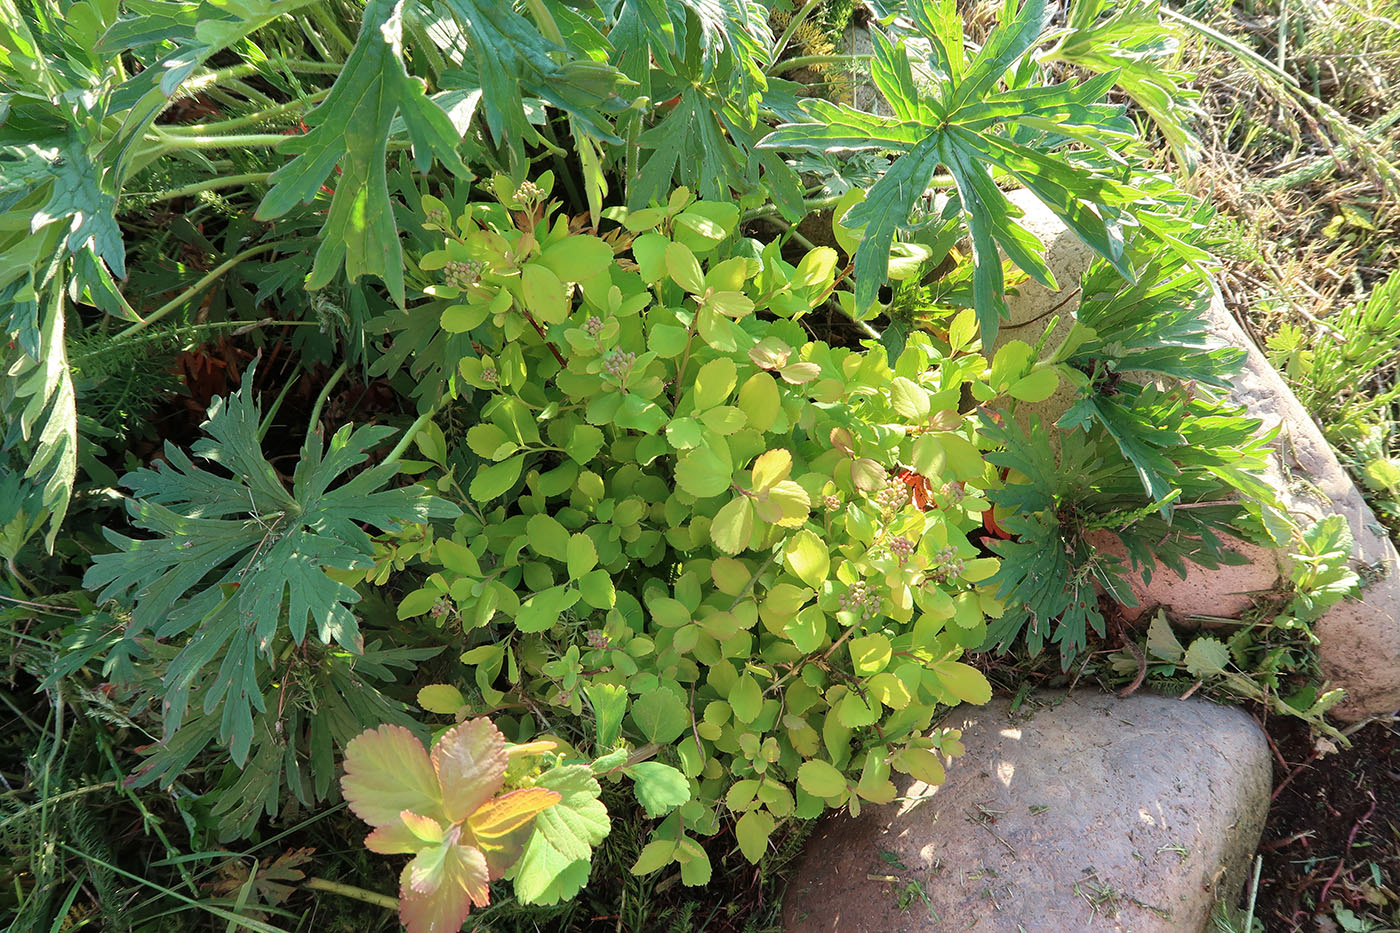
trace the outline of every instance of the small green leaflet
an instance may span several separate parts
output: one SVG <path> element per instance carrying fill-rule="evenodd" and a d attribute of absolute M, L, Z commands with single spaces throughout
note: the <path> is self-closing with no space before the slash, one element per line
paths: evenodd
<path fill-rule="evenodd" d="M 339 429 L 323 452 L 320 433 L 307 437 L 289 492 L 262 454 L 256 433 L 262 416 L 253 389 L 255 367 L 248 368 L 240 391 L 211 405 L 204 438 L 193 446 L 192 454 L 223 466 L 232 476 L 227 478 L 201 469 L 182 451 L 167 442 L 164 461 L 121 478 L 134 494 L 127 507 L 137 528 L 156 536 L 139 540 L 105 529 L 116 552 L 96 556 L 83 581 L 86 588 L 101 589 L 99 600 L 127 597 L 133 601 L 131 636 L 147 630 L 160 639 L 194 632 L 169 665 L 166 680 L 165 724 L 168 737 L 180 727 L 191 690 L 206 683 L 206 667 L 219 660 L 219 672 L 204 694 L 203 711 L 210 714 L 224 701 L 220 741 L 230 742 L 235 761 L 241 764 L 251 739 L 253 711 L 265 708 L 257 677 L 278 635 L 284 610 L 291 639 L 301 644 L 311 622 L 321 642 L 335 641 L 354 654 L 364 651 L 357 622 L 349 607 L 360 597 L 325 571 L 368 566 L 374 550 L 362 522 L 387 530 L 409 523 L 456 516 L 457 508 L 416 488 L 381 489 L 397 472 L 397 464 L 381 464 L 331 488 L 394 430 L 384 426 Z"/>
<path fill-rule="evenodd" d="M 691 799 L 689 779 L 675 768 L 659 762 L 644 761 L 623 770 L 633 779 L 635 796 L 649 819 L 663 816 Z"/>
<path fill-rule="evenodd" d="M 1208 676 L 1224 674 L 1230 661 L 1229 647 L 1216 638 L 1203 636 L 1195 639 L 1185 653 L 1184 662 L 1187 669 L 1192 675 L 1201 678 Z"/>
<path fill-rule="evenodd" d="M 387 180 L 387 145 L 395 115 L 401 116 L 410 136 L 420 170 L 427 170 L 434 156 L 461 178 L 473 177 L 457 151 L 463 139 L 444 110 L 426 95 L 422 81 L 407 72 L 403 63 L 402 32 L 403 0 L 372 0 L 365 9 L 361 31 L 354 48 L 326 99 L 305 118 L 311 130 L 303 136 L 290 137 L 280 150 L 296 157 L 272 176 L 273 185 L 256 212 L 260 220 L 279 217 L 298 203 L 311 203 L 334 166 L 340 169 L 308 286 L 319 289 L 331 281 L 342 265 L 351 282 L 367 274 L 380 276 L 399 305 L 404 304 L 403 261 Z"/>
<path fill-rule="evenodd" d="M 542 774 L 534 785 L 561 793 L 562 799 L 536 817 L 534 829 L 520 859 L 506 876 L 513 879 L 516 896 L 525 904 L 552 904 L 573 897 L 587 881 L 593 847 L 605 839 L 612 828 L 606 808 L 599 799 L 601 788 L 587 765 L 560 765 Z"/>

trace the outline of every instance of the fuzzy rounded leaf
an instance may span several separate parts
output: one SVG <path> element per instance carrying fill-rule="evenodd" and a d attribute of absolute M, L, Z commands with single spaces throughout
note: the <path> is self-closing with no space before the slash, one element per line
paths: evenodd
<path fill-rule="evenodd" d="M 732 465 L 711 447 L 703 446 L 690 451 L 681 458 L 677 465 L 675 475 L 677 484 L 688 493 L 698 498 L 706 498 L 720 494 L 730 487 L 732 475 Z"/>
<path fill-rule="evenodd" d="M 579 580 L 596 566 L 598 558 L 596 547 L 592 540 L 587 534 L 575 533 L 569 537 L 566 549 L 566 560 L 570 579 Z"/>
<path fill-rule="evenodd" d="M 515 617 L 515 625 L 520 631 L 530 633 L 547 631 L 559 621 L 561 614 L 573 606 L 581 597 L 581 591 L 570 587 L 556 586 L 537 593 L 524 601 Z"/>
<path fill-rule="evenodd" d="M 805 583 L 814 588 L 820 588 L 826 579 L 830 568 L 830 557 L 826 545 L 816 533 L 806 528 L 794 534 L 788 541 L 785 550 L 785 557 L 788 568 Z"/>
<path fill-rule="evenodd" d="M 648 740 L 660 744 L 668 744 L 676 739 L 688 728 L 690 721 L 688 707 L 677 691 L 662 685 L 640 695 L 632 702 L 631 717 L 637 727 Z"/>
<path fill-rule="evenodd" d="M 762 691 L 758 683 L 752 675 L 746 673 L 740 676 L 730 692 L 728 699 L 735 718 L 745 724 L 753 722 L 761 713 L 763 705 Z"/>
<path fill-rule="evenodd" d="M 741 851 L 747 860 L 755 864 L 759 862 L 767 850 L 769 838 L 775 826 L 775 820 L 765 809 L 754 809 L 742 814 L 735 825 L 736 838 Z"/>
<path fill-rule="evenodd" d="M 867 493 L 877 491 L 885 485 L 889 477 L 887 469 L 876 461 L 869 458 L 861 458 L 854 461 L 851 467 L 852 480 L 857 488 Z"/>
<path fill-rule="evenodd" d="M 726 357 L 720 357 L 704 364 L 696 375 L 692 391 L 695 408 L 700 411 L 717 406 L 727 401 L 737 381 L 737 369 L 733 361 Z"/>
<path fill-rule="evenodd" d="M 374 827 L 400 823 L 400 813 L 405 810 L 429 816 L 443 814 L 442 792 L 429 755 L 417 737 L 404 726 L 384 725 L 360 734 L 346 747 L 345 774 L 341 780 L 342 792 L 351 811 Z"/>
<path fill-rule="evenodd" d="M 847 643 L 856 673 L 864 675 L 873 675 L 884 670 L 892 656 L 890 640 L 880 632 L 854 638 Z"/>
<path fill-rule="evenodd" d="M 691 797 L 689 780 L 678 770 L 661 762 L 645 761 L 624 770 L 633 779 L 635 795 L 648 818 L 658 818 L 689 801 Z"/>
<path fill-rule="evenodd" d="M 751 472 L 754 492 L 764 490 L 789 477 L 793 463 L 791 452 L 785 449 L 780 448 L 764 452 L 754 462 Z"/>
<path fill-rule="evenodd" d="M 548 515 L 540 513 L 529 516 L 526 527 L 526 531 L 530 547 L 538 554 L 561 562 L 566 561 L 570 538 L 569 533 L 560 522 Z"/>
<path fill-rule="evenodd" d="M 674 282 L 693 295 L 701 294 L 705 289 L 703 274 L 699 263 L 691 249 L 678 241 L 667 244 L 665 251 L 665 264 L 667 272 Z"/>
<path fill-rule="evenodd" d="M 1229 648 L 1218 639 L 1211 637 L 1200 637 L 1192 641 L 1185 653 L 1184 659 L 1187 670 L 1194 676 L 1199 678 L 1225 673 L 1230 660 Z"/>
<path fill-rule="evenodd" d="M 642 850 L 637 859 L 629 870 L 633 875 L 642 876 L 656 871 L 664 867 L 673 861 L 677 846 L 674 840 L 655 839 L 647 844 Z"/>
<path fill-rule="evenodd" d="M 524 457 L 516 456 L 501 462 L 480 468 L 469 487 L 470 496 L 477 502 L 489 502 L 503 495 L 518 481 L 524 464 Z"/>
<path fill-rule="evenodd" d="M 607 271 L 613 260 L 613 251 L 607 242 L 595 236 L 576 234 L 560 240 L 543 250 L 538 261 L 546 266 L 561 280 L 567 282 L 581 282 Z"/>
<path fill-rule="evenodd" d="M 937 754 L 932 749 L 911 747 L 905 749 L 896 756 L 892 763 L 896 769 L 930 785 L 939 785 L 945 780 L 945 769 Z"/>
<path fill-rule="evenodd" d="M 925 388 L 905 377 L 897 376 L 892 381 L 890 387 L 890 402 L 896 413 L 911 423 L 921 423 L 926 422 L 931 412 L 929 393 Z"/>
<path fill-rule="evenodd" d="M 535 262 L 530 262 L 521 267 L 521 292 L 525 308 L 542 324 L 561 324 L 568 316 L 569 304 L 565 287 L 558 277 L 545 265 Z"/>
<path fill-rule="evenodd" d="M 746 415 L 748 426 L 760 432 L 767 432 L 772 429 L 781 410 L 781 398 L 779 388 L 772 376 L 764 372 L 759 372 L 751 376 L 740 388 L 736 406 Z"/>
<path fill-rule="evenodd" d="M 469 331 L 481 325 L 487 318 L 490 312 L 490 306 L 485 301 L 472 304 L 455 304 L 445 309 L 440 316 L 440 325 L 444 331 L 451 333 L 461 333 Z"/>
<path fill-rule="evenodd" d="M 932 669 L 937 675 L 943 687 L 962 701 L 980 705 L 988 702 L 991 697 L 991 687 L 983 674 L 975 668 L 962 662 L 952 661 L 942 661 L 932 664 Z"/>
<path fill-rule="evenodd" d="M 1027 403 L 1036 403 L 1046 400 L 1054 393 L 1059 383 L 1058 377 L 1054 369 L 1046 368 L 1031 373 L 1013 383 L 1006 392 L 1014 398 Z"/>

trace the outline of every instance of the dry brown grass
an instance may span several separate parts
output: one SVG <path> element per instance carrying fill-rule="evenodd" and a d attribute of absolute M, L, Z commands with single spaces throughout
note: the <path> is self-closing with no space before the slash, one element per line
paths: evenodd
<path fill-rule="evenodd" d="M 1260 339 L 1284 320 L 1305 320 L 1324 339 L 1333 339 L 1325 318 L 1359 299 L 1396 267 L 1400 252 L 1400 176 L 1393 164 L 1400 155 L 1400 4 L 1392 0 L 1287 0 L 1284 6 L 1216 9 L 1204 22 L 1252 51 L 1262 62 L 1196 33 L 1187 42 L 1185 66 L 1196 74 L 1203 112 L 1201 165 L 1184 184 L 1217 206 L 1225 261 L 1221 287 L 1237 316 Z M 1279 66 L 1295 83 L 1280 78 Z"/>

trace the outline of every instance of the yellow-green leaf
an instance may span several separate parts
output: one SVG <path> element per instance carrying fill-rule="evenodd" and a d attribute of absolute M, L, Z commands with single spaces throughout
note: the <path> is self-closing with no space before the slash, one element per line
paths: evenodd
<path fill-rule="evenodd" d="M 667 272 L 673 280 L 690 294 L 697 295 L 704 291 L 704 280 L 700 265 L 690 248 L 679 242 L 671 242 L 665 248 L 665 264 Z"/>
<path fill-rule="evenodd" d="M 1046 368 L 1031 373 L 1013 383 L 1007 391 L 1013 398 L 1029 403 L 1034 403 L 1046 400 L 1052 395 L 1058 386 L 1058 377 L 1054 369 Z"/>
<path fill-rule="evenodd" d="M 419 706 L 426 711 L 443 715 L 453 715 L 466 704 L 465 699 L 458 689 L 450 685 L 442 684 L 431 684 L 420 689 L 417 698 Z"/>
<path fill-rule="evenodd" d="M 814 588 L 820 588 L 827 578 L 830 567 L 829 550 L 820 537 L 811 530 L 803 529 L 794 534 L 788 541 L 785 550 L 785 558 L 787 566 L 800 580 Z"/>
<path fill-rule="evenodd" d="M 753 531 L 754 523 L 754 506 L 747 496 L 738 496 L 722 507 L 712 522 L 710 530 L 711 538 L 716 547 L 727 554 L 736 554 L 747 548 Z"/>
<path fill-rule="evenodd" d="M 819 759 L 805 761 L 798 769 L 797 780 L 802 789 L 816 797 L 828 798 L 837 796 L 845 790 L 847 785 L 844 775 L 834 765 Z"/>

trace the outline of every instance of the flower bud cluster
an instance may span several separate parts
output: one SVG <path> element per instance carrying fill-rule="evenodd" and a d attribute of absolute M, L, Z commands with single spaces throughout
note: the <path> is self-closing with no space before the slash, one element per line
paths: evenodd
<path fill-rule="evenodd" d="M 836 495 L 828 495 L 823 500 L 823 504 L 827 511 L 834 512 L 839 510 L 842 505 L 841 499 Z"/>
<path fill-rule="evenodd" d="M 908 504 L 910 497 L 910 490 L 904 483 L 894 477 L 889 477 L 882 489 L 876 494 L 875 501 L 883 514 L 890 515 L 898 512 Z"/>
<path fill-rule="evenodd" d="M 934 554 L 934 566 L 929 572 L 929 578 L 936 582 L 946 583 L 962 575 L 965 568 L 965 562 L 957 553 L 956 548 L 948 545 Z"/>
<path fill-rule="evenodd" d="M 901 566 L 906 563 L 914 548 L 914 542 L 904 536 L 897 536 L 890 541 L 888 545 L 890 551 L 898 560 Z"/>
<path fill-rule="evenodd" d="M 480 280 L 482 269 L 481 263 L 472 260 L 464 261 L 453 260 L 447 262 L 443 268 L 444 277 L 446 284 L 460 289 L 464 289 L 476 283 Z"/>
<path fill-rule="evenodd" d="M 425 212 L 424 217 L 426 223 L 437 227 L 446 229 L 450 227 L 451 219 L 449 212 L 442 208 L 435 207 L 429 209 Z"/>
<path fill-rule="evenodd" d="M 948 500 L 950 505 L 955 506 L 959 504 L 966 495 L 964 487 L 961 482 L 948 482 L 942 488 L 942 493 Z"/>
<path fill-rule="evenodd" d="M 603 328 L 603 322 L 598 316 L 590 316 L 585 322 L 582 329 L 591 337 L 595 337 L 600 333 Z"/>
<path fill-rule="evenodd" d="M 616 348 L 603 358 L 603 368 L 608 374 L 618 378 L 624 377 L 636 361 L 636 354 L 629 351 L 624 351 L 620 348 Z"/>
<path fill-rule="evenodd" d="M 862 621 L 870 621 L 879 613 L 882 601 L 880 595 L 876 593 L 870 585 L 862 580 L 855 583 L 842 595 L 840 601 L 842 609 L 858 615 Z"/>
<path fill-rule="evenodd" d="M 543 190 L 533 182 L 526 180 L 517 189 L 515 193 L 516 200 L 528 204 L 536 203 L 544 198 Z"/>

